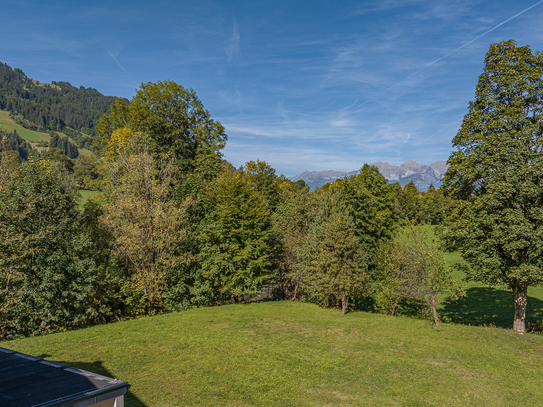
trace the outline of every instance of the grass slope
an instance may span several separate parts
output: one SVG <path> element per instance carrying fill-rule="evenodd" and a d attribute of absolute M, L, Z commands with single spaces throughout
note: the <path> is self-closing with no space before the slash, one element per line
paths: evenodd
<path fill-rule="evenodd" d="M 5 111 L 0 111 L 0 128 L 7 131 L 11 133 L 15 130 L 17 130 L 17 132 L 21 138 L 27 141 L 35 142 L 39 142 L 43 140 L 48 141 L 52 138 L 46 133 L 38 132 L 29 130 L 17 124 L 13 120 L 9 115 L 9 112 Z"/>
<path fill-rule="evenodd" d="M 29 130 L 15 123 L 11 117 L 9 116 L 9 112 L 0 110 L 0 129 L 4 130 L 11 133 L 16 129 L 18 134 L 22 139 L 31 142 L 50 141 L 51 137 L 48 133 L 45 133 Z M 89 156 L 91 153 L 91 151 L 83 148 L 78 148 L 80 155 L 85 156 Z M 67 137 L 64 133 L 60 132 L 56 132 L 59 136 L 63 137 Z"/>
<path fill-rule="evenodd" d="M 446 324 L 436 329 L 428 321 L 357 312 L 342 317 L 337 310 L 320 308 L 312 304 L 288 302 L 262 303 L 205 308 L 100 326 L 80 330 L 0 343 L 5 347 L 129 381 L 132 386 L 126 406 L 328 406 L 481 406 L 540 405 L 543 396 L 541 355 L 543 351 L 543 336 L 521 335 L 502 329 Z"/>

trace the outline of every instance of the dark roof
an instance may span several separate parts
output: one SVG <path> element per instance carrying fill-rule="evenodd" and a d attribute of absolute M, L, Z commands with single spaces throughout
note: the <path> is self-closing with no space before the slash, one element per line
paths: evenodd
<path fill-rule="evenodd" d="M 83 407 L 125 394 L 130 387 L 128 383 L 86 371 L 74 368 L 16 352 L 0 347 L 0 407 L 32 407 L 59 406 L 66 407 L 73 406 L 76 402 L 78 407 Z"/>

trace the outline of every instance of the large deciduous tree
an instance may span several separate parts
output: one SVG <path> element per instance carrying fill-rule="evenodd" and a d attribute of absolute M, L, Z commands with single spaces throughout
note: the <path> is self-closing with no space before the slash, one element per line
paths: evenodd
<path fill-rule="evenodd" d="M 510 40 L 500 43 L 492 44 L 485 58 L 483 71 L 478 80 L 475 98 L 469 105 L 469 110 L 464 118 L 461 128 L 451 143 L 458 149 L 448 158 L 449 167 L 443 180 L 448 193 L 460 200 L 448 218 L 448 227 L 445 236 L 449 250 L 459 250 L 466 261 L 463 267 L 469 279 L 492 285 L 504 285 L 513 291 L 515 311 L 513 329 L 524 333 L 525 325 L 528 287 L 543 282 L 543 63 L 543 55 L 539 52 L 533 53 L 528 46 L 519 47 L 515 41 Z"/>
<path fill-rule="evenodd" d="M 0 188 L 0 337 L 12 334 L 28 335 L 42 331 L 62 329 L 81 326 L 89 321 L 92 306 L 91 301 L 96 280 L 94 263 L 88 254 L 92 249 L 91 243 L 79 228 L 79 213 L 73 188 L 66 184 L 57 168 L 47 161 L 26 161 L 18 169 L 9 171 L 7 178 L 3 176 Z"/>
<path fill-rule="evenodd" d="M 279 202 L 280 198 L 279 187 L 280 181 L 279 177 L 275 174 L 275 170 L 268 163 L 258 160 L 256 161 L 250 161 L 245 164 L 243 168 L 243 173 L 247 180 L 261 195 L 265 197 L 269 208 L 274 211 Z"/>
<path fill-rule="evenodd" d="M 166 152 L 171 153 L 181 167 L 187 169 L 194 167 L 194 160 L 198 155 L 218 153 L 225 145 L 227 138 L 224 127 L 218 122 L 214 121 L 197 96 L 195 91 L 184 87 L 172 81 L 160 81 L 142 84 L 139 90 L 129 103 L 119 98 L 111 106 L 111 114 L 103 116 L 99 121 L 97 129 L 100 136 L 97 140 L 97 146 L 99 150 L 107 146 L 114 131 L 126 127 L 135 132 L 139 132 L 149 135 L 151 142 L 151 151 Z"/>
<path fill-rule="evenodd" d="M 107 201 L 103 208 L 104 213 L 100 220 L 112 234 L 117 252 L 127 258 L 134 272 L 133 282 L 137 290 L 141 289 L 151 311 L 161 307 L 165 295 L 166 283 L 166 272 L 182 260 L 176 253 L 176 247 L 186 237 L 185 212 L 190 200 L 179 205 L 173 200 L 172 189 L 176 173 L 171 153 L 151 154 L 149 136 L 139 133 L 134 133 L 128 128 L 116 130 L 110 139 L 107 160 L 107 178 L 108 184 L 106 189 Z"/>

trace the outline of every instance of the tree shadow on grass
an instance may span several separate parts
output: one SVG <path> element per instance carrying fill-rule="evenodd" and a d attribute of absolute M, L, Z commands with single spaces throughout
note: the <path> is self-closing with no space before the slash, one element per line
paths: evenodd
<path fill-rule="evenodd" d="M 513 297 L 511 291 L 497 289 L 490 287 L 471 287 L 466 292 L 466 296 L 458 301 L 445 304 L 439 312 L 442 321 L 462 324 L 477 325 L 492 325 L 505 328 L 512 328 L 513 324 L 514 310 Z M 529 326 L 541 325 L 537 322 L 543 320 L 543 301 L 528 295 L 527 316 L 526 320 Z"/>
<path fill-rule="evenodd" d="M 101 361 L 96 361 L 91 363 L 81 362 L 59 361 L 57 362 L 72 367 L 84 370 L 101 375 L 112 378 L 116 378 L 114 373 L 112 373 L 106 369 L 103 365 Z M 129 390 L 125 395 L 124 402 L 125 407 L 148 407 L 140 400 Z M 123 380 L 122 377 L 118 379 Z"/>

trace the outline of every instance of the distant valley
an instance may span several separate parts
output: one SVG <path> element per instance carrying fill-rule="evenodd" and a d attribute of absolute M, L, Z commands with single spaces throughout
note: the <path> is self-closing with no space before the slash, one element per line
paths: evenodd
<path fill-rule="evenodd" d="M 369 164 L 377 167 L 382 174 L 391 182 L 397 182 L 403 186 L 411 181 L 416 185 L 417 189 L 424 191 L 428 189 L 431 184 L 436 188 L 441 186 L 441 181 L 448 167 L 445 161 L 441 160 L 429 165 L 420 164 L 415 161 L 409 160 L 398 166 L 390 164 L 386 162 L 377 161 Z M 291 177 L 290 180 L 295 181 L 302 180 L 311 187 L 312 190 L 340 178 L 354 176 L 359 174 L 359 170 L 347 172 L 328 170 L 322 171 L 306 171 L 298 175 Z"/>

